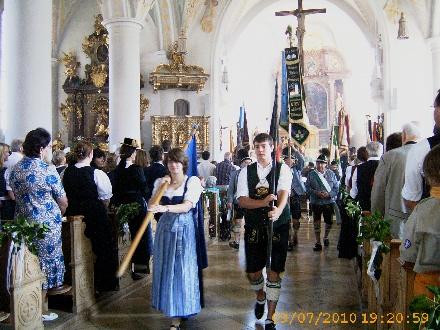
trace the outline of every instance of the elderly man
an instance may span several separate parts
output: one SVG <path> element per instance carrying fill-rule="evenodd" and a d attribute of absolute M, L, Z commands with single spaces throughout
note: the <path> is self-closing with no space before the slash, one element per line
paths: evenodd
<path fill-rule="evenodd" d="M 203 151 L 201 155 L 202 159 L 197 167 L 199 177 L 203 177 L 206 180 L 208 177 L 213 176 L 216 168 L 216 166 L 209 161 L 210 156 L 210 152 L 208 151 Z"/>
<path fill-rule="evenodd" d="M 398 148 L 388 151 L 382 156 L 374 176 L 374 183 L 371 194 L 371 212 L 380 211 L 384 217 L 392 219 L 391 226 L 391 230 L 393 237 L 403 239 L 403 231 L 405 222 L 409 215 L 405 206 L 402 196 L 396 192 L 401 191 L 405 182 L 405 166 L 408 154 L 420 138 L 421 134 L 417 125 L 413 121 L 403 125 L 402 130 L 402 146 Z"/>
<path fill-rule="evenodd" d="M 230 177 L 231 173 L 237 169 L 232 163 L 232 153 L 228 152 L 227 151 L 224 155 L 224 160 L 217 165 L 215 171 L 215 175 L 217 179 L 217 184 L 218 186 L 222 186 L 224 187 L 219 187 L 221 191 L 222 190 L 227 190 L 227 187 L 229 184 Z"/>
<path fill-rule="evenodd" d="M 363 211 L 371 211 L 371 192 L 373 184 L 374 176 L 376 170 L 379 164 L 379 160 L 383 153 L 383 146 L 380 142 L 373 141 L 365 145 L 369 156 L 367 162 L 358 165 L 352 176 L 352 188 L 350 192 L 350 196 L 359 202 L 360 206 Z"/>
<path fill-rule="evenodd" d="M 437 95 L 434 101 L 434 108 L 435 134 L 427 139 L 423 139 L 412 148 L 408 155 L 405 171 L 405 184 L 402 191 L 402 195 L 405 200 L 405 204 L 410 212 L 411 212 L 421 199 L 429 196 L 429 192 L 424 189 L 423 161 L 428 152 L 435 146 L 440 143 L 440 90 L 438 90 Z"/>
<path fill-rule="evenodd" d="M 336 197 L 339 191 L 339 183 L 334 172 L 326 168 L 328 163 L 327 157 L 322 153 L 316 160 L 316 169 L 309 172 L 307 176 L 307 180 L 305 185 L 307 193 L 310 197 L 311 208 L 313 213 L 314 230 L 316 239 L 316 243 L 313 249 L 315 251 L 322 251 L 321 236 L 321 215 L 323 215 L 325 226 L 325 232 L 323 242 L 325 247 L 329 247 L 329 241 L 328 236 L 333 224 L 332 217 L 334 211 L 333 204 L 335 204 Z"/>

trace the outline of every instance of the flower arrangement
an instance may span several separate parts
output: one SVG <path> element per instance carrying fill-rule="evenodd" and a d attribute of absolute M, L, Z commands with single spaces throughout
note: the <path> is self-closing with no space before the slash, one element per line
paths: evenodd
<path fill-rule="evenodd" d="M 6 235 L 10 236 L 14 244 L 12 253 L 17 254 L 21 247 L 22 243 L 26 244 L 31 253 L 35 255 L 38 253 L 38 249 L 35 245 L 35 239 L 45 239 L 46 233 L 50 231 L 50 227 L 48 225 L 34 222 L 31 223 L 27 222 L 25 216 L 21 216 L 13 222 L 8 222 L 3 225 L 3 233 L 0 233 L 0 246 L 2 246 L 3 240 Z"/>
<path fill-rule="evenodd" d="M 385 219 L 379 211 L 375 211 L 372 215 L 368 217 L 364 217 L 362 220 L 362 224 L 359 235 L 357 239 L 358 243 L 361 244 L 363 240 L 371 240 L 375 241 L 380 242 L 375 255 L 373 261 L 370 258 L 369 264 L 373 262 L 374 276 L 379 281 L 381 274 L 382 270 L 380 269 L 383 259 L 383 254 L 389 253 L 391 249 L 384 241 L 388 239 L 392 236 L 390 229 L 391 223 L 391 219 Z"/>
<path fill-rule="evenodd" d="M 412 330 L 419 330 L 423 324 L 424 329 L 440 329 L 440 287 L 434 286 L 426 286 L 429 291 L 433 293 L 434 296 L 433 299 L 428 298 L 426 294 L 419 295 L 414 297 L 412 301 L 408 305 L 410 313 L 410 322 Z"/>
<path fill-rule="evenodd" d="M 127 204 L 122 204 L 116 209 L 116 213 L 118 220 L 118 230 L 119 236 L 124 237 L 124 236 L 128 231 L 128 225 L 129 221 L 139 214 L 140 209 L 140 205 L 137 203 L 131 203 Z"/>
<path fill-rule="evenodd" d="M 69 144 L 70 150 L 74 150 L 79 141 L 85 141 L 90 142 L 93 146 L 94 150 L 95 148 L 99 148 L 100 146 L 99 142 L 97 141 L 95 137 L 90 137 L 76 136 L 78 137 L 74 137 L 72 141 L 69 142 Z"/>

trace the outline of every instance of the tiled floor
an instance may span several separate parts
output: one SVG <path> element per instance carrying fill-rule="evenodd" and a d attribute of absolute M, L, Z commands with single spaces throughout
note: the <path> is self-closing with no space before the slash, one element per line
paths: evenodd
<path fill-rule="evenodd" d="M 339 259 L 336 247 L 340 227 L 335 224 L 330 235 L 330 247 L 320 252 L 313 252 L 314 236 L 312 223 L 302 220 L 298 247 L 293 251 L 288 253 L 280 300 L 277 307 L 278 317 L 277 329 L 365 329 L 361 322 L 362 305 L 357 286 L 356 266 L 354 260 Z M 244 272 L 244 250 L 242 241 L 239 250 L 230 249 L 227 242 L 220 242 L 215 239 L 208 245 L 209 267 L 204 271 L 206 307 L 202 309 L 201 313 L 189 319 L 186 324 L 186 329 L 199 330 L 214 329 L 254 329 L 263 330 L 265 316 L 260 320 L 256 320 L 253 313 L 255 296 L 249 285 Z M 69 315 L 61 314 L 62 319 L 52 324 L 46 323 L 45 329 L 75 329 L 79 330 L 106 329 L 140 329 L 163 330 L 169 329 L 170 320 L 160 313 L 153 310 L 150 303 L 151 285 L 151 275 L 147 275 L 125 294 L 115 295 L 114 299 L 108 299 L 101 312 L 81 324 L 69 322 Z"/>

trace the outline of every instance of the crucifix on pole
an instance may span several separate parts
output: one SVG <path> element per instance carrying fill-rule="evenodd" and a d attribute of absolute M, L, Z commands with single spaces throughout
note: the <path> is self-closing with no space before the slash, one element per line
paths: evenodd
<path fill-rule="evenodd" d="M 305 32 L 305 16 L 307 15 L 321 13 L 326 13 L 326 8 L 320 9 L 303 9 L 302 4 L 303 0 L 298 0 L 298 9 L 295 10 L 275 12 L 275 16 L 285 16 L 292 15 L 297 17 L 298 25 L 296 32 L 296 34 L 298 41 L 298 51 L 300 59 L 300 67 L 301 75 L 303 74 L 304 70 L 303 46 L 303 40 Z"/>

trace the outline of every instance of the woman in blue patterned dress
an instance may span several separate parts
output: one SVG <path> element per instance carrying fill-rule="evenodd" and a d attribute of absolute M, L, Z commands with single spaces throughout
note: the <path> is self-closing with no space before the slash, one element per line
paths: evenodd
<path fill-rule="evenodd" d="M 51 137 L 49 132 L 42 128 L 38 128 L 28 133 L 23 144 L 24 157 L 12 168 L 9 178 L 9 184 L 16 198 L 16 207 L 15 218 L 23 216 L 30 222 L 35 222 L 48 225 L 50 230 L 43 239 L 36 239 L 35 242 L 38 249 L 38 256 L 41 268 L 46 277 L 42 287 L 43 309 L 43 321 L 55 320 L 59 315 L 47 311 L 44 306 L 47 290 L 63 287 L 65 269 L 61 235 L 62 215 L 66 210 L 68 204 L 66 195 L 55 167 L 48 164 L 43 160 L 51 153 Z"/>
<path fill-rule="evenodd" d="M 155 242 L 153 252 L 153 270 L 152 303 L 153 308 L 159 310 L 172 319 L 170 330 L 179 330 L 181 318 L 185 318 L 199 313 L 201 308 L 194 222 L 192 209 L 196 206 L 201 194 L 202 188 L 199 178 L 194 176 L 189 178 L 186 174 L 188 169 L 189 161 L 188 157 L 184 151 L 178 148 L 170 149 L 166 156 L 165 163 L 170 175 L 156 180 L 154 185 L 153 196 L 165 180 L 170 183 L 159 204 L 149 204 L 149 211 L 156 213 L 163 213 L 158 222 L 156 230 Z"/>

